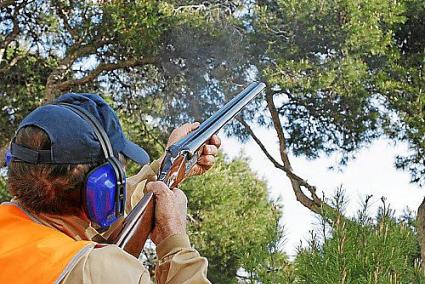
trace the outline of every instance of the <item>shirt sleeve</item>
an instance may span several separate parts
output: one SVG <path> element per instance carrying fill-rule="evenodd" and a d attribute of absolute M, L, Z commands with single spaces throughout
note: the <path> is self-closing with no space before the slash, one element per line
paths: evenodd
<path fill-rule="evenodd" d="M 201 284 L 210 282 L 207 278 L 207 271 L 208 263 L 206 258 L 200 256 L 198 252 L 195 249 L 191 248 L 188 236 L 186 234 L 182 235 L 174 235 L 169 237 L 159 244 L 156 249 L 159 260 L 155 272 L 157 283 L 176 284 L 180 284 L 197 283 Z"/>
<path fill-rule="evenodd" d="M 139 284 L 150 284 L 151 282 L 148 270 L 143 266 L 141 262 L 129 254 L 114 245 L 108 245 L 101 248 L 94 248 L 80 258 L 72 270 L 64 278 L 61 283 L 64 284 L 87 283 L 91 283 L 114 284 L 118 283 Z"/>
<path fill-rule="evenodd" d="M 92 283 L 113 284 L 117 283 L 140 284 L 151 284 L 149 272 L 142 264 L 139 260 L 114 245 L 108 245 L 100 248 L 94 248 L 80 258 L 76 264 L 64 278 L 61 283 L 63 284 L 86 283 Z M 161 242 L 156 249 L 159 261 L 155 273 L 156 279 L 156 283 L 165 284 L 179 284 L 198 283 L 196 284 L 210 283 L 207 277 L 207 260 L 199 255 L 197 251 L 190 247 L 189 239 L 187 235 L 173 235 Z"/>

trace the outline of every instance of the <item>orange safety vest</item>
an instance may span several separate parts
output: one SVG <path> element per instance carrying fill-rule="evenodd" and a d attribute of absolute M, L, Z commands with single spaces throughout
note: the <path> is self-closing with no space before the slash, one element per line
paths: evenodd
<path fill-rule="evenodd" d="M 75 265 L 80 257 L 94 246 L 94 243 L 89 241 L 76 241 L 59 231 L 40 224 L 34 220 L 15 204 L 11 203 L 5 203 L 0 205 L 0 284 L 19 283 L 59 283 Z"/>

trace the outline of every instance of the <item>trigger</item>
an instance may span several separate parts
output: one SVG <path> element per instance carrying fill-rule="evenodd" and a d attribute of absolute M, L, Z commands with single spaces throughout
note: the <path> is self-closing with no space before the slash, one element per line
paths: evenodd
<path fill-rule="evenodd" d="M 186 164 L 186 173 L 188 173 L 191 169 L 197 162 L 200 156 L 199 151 L 197 151 Z"/>

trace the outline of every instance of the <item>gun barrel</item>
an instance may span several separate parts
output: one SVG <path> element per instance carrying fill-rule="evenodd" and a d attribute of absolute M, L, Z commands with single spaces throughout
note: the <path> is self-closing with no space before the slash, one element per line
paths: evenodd
<path fill-rule="evenodd" d="M 184 139 L 178 143 L 181 147 L 183 151 L 189 152 L 190 156 L 194 154 L 194 152 L 202 146 L 204 142 L 208 140 L 211 136 L 217 132 L 230 120 L 248 103 L 264 89 L 266 85 L 260 82 L 252 83 L 246 88 L 231 100 L 222 108 L 218 111 L 212 116 L 200 125 L 200 127 L 194 131 L 192 135 L 186 139 Z"/>
<path fill-rule="evenodd" d="M 196 162 L 197 158 L 195 154 L 198 149 L 214 134 L 217 132 L 230 120 L 249 102 L 265 88 L 265 83 L 253 82 L 212 116 L 201 124 L 197 129 L 181 140 L 167 149 L 167 155 L 176 157 L 179 155 L 188 161 L 192 161 Z M 110 236 L 109 241 L 116 244 L 128 252 L 137 257 L 140 253 L 148 236 L 152 229 L 154 217 L 154 199 L 152 193 L 147 193 L 139 203 L 135 206 L 119 228 Z M 172 160 L 165 158 L 166 166 L 162 165 L 158 180 L 166 181 L 171 168 L 173 164 Z M 179 179 L 172 179 L 180 181 Z"/>

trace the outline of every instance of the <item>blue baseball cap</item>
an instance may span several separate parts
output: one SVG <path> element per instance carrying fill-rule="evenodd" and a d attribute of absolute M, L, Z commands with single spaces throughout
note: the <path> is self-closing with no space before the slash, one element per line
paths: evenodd
<path fill-rule="evenodd" d="M 100 96 L 93 94 L 88 94 L 68 93 L 60 97 L 51 104 L 46 105 L 39 107 L 29 114 L 19 125 L 18 130 L 27 126 L 35 126 L 44 130 L 48 135 L 51 142 L 51 149 L 39 151 L 39 153 L 34 153 L 34 157 L 28 156 L 35 163 L 78 164 L 100 162 L 105 159 L 100 143 L 96 134 L 90 123 L 73 111 L 59 104 L 64 103 L 75 105 L 85 110 L 95 117 L 105 131 L 110 141 L 115 156 L 117 157 L 119 153 L 139 164 L 143 165 L 150 162 L 149 156 L 144 149 L 126 138 L 123 132 L 117 116 L 113 110 Z M 18 145 L 14 151 L 18 151 L 22 150 L 28 154 L 29 152 Z"/>

